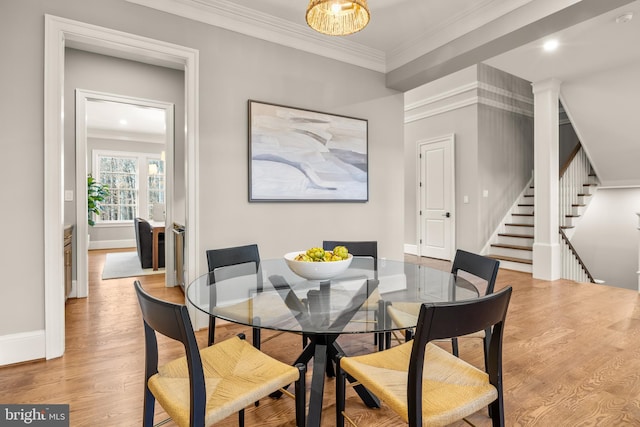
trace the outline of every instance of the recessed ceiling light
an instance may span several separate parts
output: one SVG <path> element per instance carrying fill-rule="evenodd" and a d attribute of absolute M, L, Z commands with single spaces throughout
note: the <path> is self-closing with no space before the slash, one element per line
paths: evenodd
<path fill-rule="evenodd" d="M 633 16 L 633 12 L 628 12 L 616 17 L 616 18 L 615 22 L 619 24 L 626 23 L 632 20 Z"/>
<path fill-rule="evenodd" d="M 120 119 L 119 121 L 120 125 L 127 125 L 127 120 L 123 119 Z"/>
<path fill-rule="evenodd" d="M 556 50 L 558 46 L 558 41 L 554 39 L 546 41 L 543 46 L 544 50 L 549 52 L 552 51 Z"/>

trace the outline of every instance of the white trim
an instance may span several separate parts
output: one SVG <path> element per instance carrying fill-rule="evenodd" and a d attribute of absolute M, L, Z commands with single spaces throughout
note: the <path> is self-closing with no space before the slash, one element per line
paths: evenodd
<path fill-rule="evenodd" d="M 533 118 L 534 116 L 533 109 L 527 110 L 507 104 L 491 99 L 484 97 L 479 97 L 479 104 L 480 104 L 500 109 L 506 111 Z"/>
<path fill-rule="evenodd" d="M 479 85 L 477 81 L 475 82 L 469 83 L 438 94 L 412 103 L 406 104 L 404 108 L 405 112 L 415 109 L 420 108 L 433 103 L 438 102 L 445 99 L 453 97 L 466 92 L 478 89 Z"/>
<path fill-rule="evenodd" d="M 453 103 L 437 108 L 420 113 L 408 116 L 405 116 L 404 124 L 409 123 L 430 117 L 440 114 L 446 113 L 457 109 L 478 104 L 479 100 L 480 99 L 476 96 L 466 99 Z"/>
<path fill-rule="evenodd" d="M 44 278 L 46 359 L 63 356 L 65 341 L 63 248 L 61 243 L 63 239 L 63 164 L 64 58 L 65 45 L 88 51 L 102 53 L 108 52 L 113 56 L 184 70 L 185 78 L 185 134 L 187 173 L 187 221 L 186 236 L 187 240 L 186 257 L 188 262 L 187 280 L 193 280 L 199 270 L 198 239 L 196 231 L 198 227 L 197 195 L 198 191 L 197 159 L 198 147 L 198 68 L 199 54 L 197 50 L 140 36 L 54 16 L 46 14 L 45 19 L 44 79 L 44 210 Z"/>
<path fill-rule="evenodd" d="M 404 246 L 404 253 L 414 255 L 418 255 L 418 245 L 413 244 L 409 244 L 405 243 Z"/>
<path fill-rule="evenodd" d="M 405 105 L 404 109 L 405 113 L 405 117 L 404 124 L 408 123 L 469 106 L 478 103 L 529 117 L 533 117 L 533 97 L 529 97 L 482 82 L 476 81 L 452 89 Z M 457 101 L 411 115 L 407 115 L 406 112 L 424 107 L 472 91 L 476 91 L 471 97 Z M 526 104 L 531 108 L 522 108 L 483 96 L 478 90 L 481 90 L 521 102 Z"/>
<path fill-rule="evenodd" d="M 308 26 L 298 24 L 236 4 L 227 0 L 127 0 L 128 2 L 151 8 L 246 35 L 347 63 L 380 72 L 386 72 L 386 56 L 384 52 L 352 41 L 345 38 L 329 38 L 311 30 Z"/>
<path fill-rule="evenodd" d="M 45 358 L 45 330 L 38 330 L 36 331 L 26 332 L 0 336 L 0 366 L 38 359 Z"/>

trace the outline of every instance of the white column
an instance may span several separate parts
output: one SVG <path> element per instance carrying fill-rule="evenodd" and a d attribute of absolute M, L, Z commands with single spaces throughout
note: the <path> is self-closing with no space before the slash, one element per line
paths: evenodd
<path fill-rule="evenodd" d="M 561 82 L 555 79 L 549 79 L 533 84 L 534 104 L 534 177 L 535 195 L 534 199 L 535 217 L 535 229 L 533 251 L 533 277 L 545 280 L 555 280 L 561 278 L 561 254 L 559 242 L 559 91 Z"/>
<path fill-rule="evenodd" d="M 639 246 L 639 258 L 638 265 L 639 265 L 637 273 L 638 275 L 638 290 L 640 293 L 640 243 Z M 639 223 L 638 230 L 640 230 L 640 213 L 637 213 L 637 214 L 639 218 Z"/>

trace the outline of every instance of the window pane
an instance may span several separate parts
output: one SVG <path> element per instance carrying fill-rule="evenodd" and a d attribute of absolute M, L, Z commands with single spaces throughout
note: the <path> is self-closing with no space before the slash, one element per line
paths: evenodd
<path fill-rule="evenodd" d="M 99 181 L 109 186 L 110 194 L 102 204 L 103 210 L 98 221 L 131 221 L 135 217 L 131 214 L 132 208 L 134 212 L 137 206 L 138 183 L 137 168 L 138 161 L 136 157 L 112 155 L 98 155 L 98 161 L 100 168 Z"/>

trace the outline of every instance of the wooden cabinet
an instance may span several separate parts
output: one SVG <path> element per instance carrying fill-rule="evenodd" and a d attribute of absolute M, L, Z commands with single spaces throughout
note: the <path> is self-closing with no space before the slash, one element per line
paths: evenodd
<path fill-rule="evenodd" d="M 71 291 L 72 285 L 72 245 L 73 227 L 73 225 L 65 226 L 64 233 L 64 275 L 65 297 L 65 301 Z"/>

